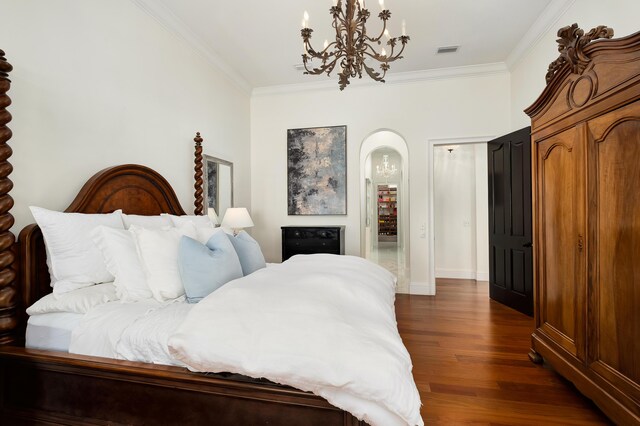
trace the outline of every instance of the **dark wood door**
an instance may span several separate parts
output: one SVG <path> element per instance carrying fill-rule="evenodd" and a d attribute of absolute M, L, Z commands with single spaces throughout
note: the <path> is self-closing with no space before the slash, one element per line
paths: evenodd
<path fill-rule="evenodd" d="M 489 206 L 489 261 L 490 297 L 495 300 L 530 316 L 533 314 L 533 270 L 532 247 L 532 215 L 531 156 L 530 127 L 528 127 L 488 142 Z"/>

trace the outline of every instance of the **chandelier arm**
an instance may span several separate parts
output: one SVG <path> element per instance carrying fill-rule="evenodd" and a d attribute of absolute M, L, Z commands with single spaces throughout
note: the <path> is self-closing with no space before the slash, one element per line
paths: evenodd
<path fill-rule="evenodd" d="M 328 53 L 329 48 L 337 44 L 336 42 L 333 42 L 321 51 L 319 52 L 314 49 L 308 41 L 304 43 L 306 49 L 306 53 L 310 59 L 320 59 L 325 63 L 328 59 L 337 55 L 337 52 L 335 51 Z M 304 54 L 303 56 L 303 64 L 304 62 Z"/>
<path fill-rule="evenodd" d="M 319 74 L 327 73 L 327 75 L 331 75 L 330 74 L 334 68 L 338 60 L 338 58 L 336 58 L 327 65 L 325 64 L 321 65 L 319 68 L 315 68 L 309 69 L 305 63 L 304 67 L 306 71 L 305 73 L 307 74 L 314 75 L 321 75 Z"/>
<path fill-rule="evenodd" d="M 374 59 L 379 62 L 387 62 L 387 60 L 385 56 L 383 56 L 375 51 L 370 52 L 368 51 L 363 51 L 362 54 Z"/>
<path fill-rule="evenodd" d="M 381 62 L 386 62 L 386 60 L 387 56 L 383 56 L 379 53 L 376 51 L 374 47 L 368 44 L 366 45 L 367 49 L 363 49 L 361 53 L 368 56 Z"/>
<path fill-rule="evenodd" d="M 393 62 L 404 57 L 401 56 L 405 48 L 406 44 L 403 44 L 401 49 L 398 53 L 394 54 L 395 46 L 394 44 L 391 44 L 391 51 L 384 59 L 380 59 L 381 55 L 378 55 L 376 51 L 371 47 L 372 53 L 368 52 L 362 52 L 372 58 L 385 63 Z"/>
<path fill-rule="evenodd" d="M 381 19 L 383 22 L 383 27 L 380 33 L 377 37 L 373 38 L 369 36 L 366 36 L 367 39 L 372 42 L 379 42 L 382 38 L 384 35 L 387 28 L 387 20 L 383 19 Z"/>
<path fill-rule="evenodd" d="M 346 18 L 343 13 L 339 13 L 341 14 L 337 16 L 334 16 L 334 20 L 332 24 L 332 26 L 336 31 L 337 34 L 341 34 L 346 28 L 345 26 L 346 22 Z"/>
<path fill-rule="evenodd" d="M 337 63 L 337 58 L 331 62 L 326 68 L 325 72 L 326 72 L 329 77 L 331 73 L 335 67 L 335 66 Z"/>
<path fill-rule="evenodd" d="M 386 62 L 393 62 L 399 59 L 401 59 L 404 57 L 402 56 L 401 56 L 405 48 L 406 44 L 403 44 L 401 49 L 400 50 L 395 56 L 391 55 L 390 56 L 388 61 Z M 392 48 L 392 53 L 393 51 L 393 46 Z"/>
<path fill-rule="evenodd" d="M 308 74 L 317 75 L 321 74 L 326 72 L 328 76 L 335 66 L 336 62 L 343 56 L 341 52 L 334 52 L 325 56 L 320 56 L 312 57 L 312 59 L 316 58 L 322 60 L 322 64 L 321 64 L 316 68 L 309 69 L 308 62 L 304 60 L 304 54 L 303 57 L 303 63 L 304 67 Z"/>
<path fill-rule="evenodd" d="M 318 52 L 318 51 L 313 50 L 313 54 L 310 53 L 313 58 L 322 59 L 332 57 L 337 55 L 336 51 L 328 52 L 330 48 L 336 45 L 336 42 L 332 42 L 332 43 L 322 50 Z"/>

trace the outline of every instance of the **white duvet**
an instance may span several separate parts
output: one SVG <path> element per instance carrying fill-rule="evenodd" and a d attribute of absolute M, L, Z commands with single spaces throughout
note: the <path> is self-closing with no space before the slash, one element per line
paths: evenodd
<path fill-rule="evenodd" d="M 373 425 L 424 425 L 420 415 L 420 398 L 411 373 L 411 360 L 397 330 L 394 307 L 395 279 L 388 271 L 362 258 L 319 254 L 306 256 L 295 256 L 283 264 L 263 269 L 227 284 L 195 305 L 167 342 L 172 356 L 193 371 L 238 373 L 257 378 L 261 377 L 320 395 L 336 406 Z"/>
<path fill-rule="evenodd" d="M 161 303 L 151 299 L 145 301 L 130 303 L 111 302 L 95 307 L 85 315 L 81 322 L 72 332 L 69 349 L 70 353 L 160 364 L 184 366 L 180 362 L 172 358 L 169 352 L 167 344 L 168 339 L 182 322 L 193 305 L 178 302 L 172 303 Z"/>

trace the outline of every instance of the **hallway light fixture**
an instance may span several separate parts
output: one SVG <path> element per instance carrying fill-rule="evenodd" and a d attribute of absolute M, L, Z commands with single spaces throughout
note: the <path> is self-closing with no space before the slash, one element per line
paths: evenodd
<path fill-rule="evenodd" d="M 387 26 L 387 21 L 392 13 L 384 7 L 384 0 L 378 0 L 382 11 L 377 15 L 383 23 L 382 32 L 376 37 L 371 37 L 367 35 L 366 23 L 371 14 L 365 5 L 365 0 L 334 0 L 334 5 L 330 9 L 330 13 L 333 18 L 332 26 L 335 30 L 335 41 L 330 43 L 326 39 L 322 51 L 316 51 L 311 45 L 310 41 L 313 30 L 308 27 L 309 21 L 309 14 L 305 11 L 303 17 L 301 34 L 304 44 L 303 63 L 305 70 L 304 74 L 318 75 L 325 73 L 329 76 L 338 62 L 341 70 L 338 74 L 340 91 L 350 84 L 349 78 L 362 78 L 363 69 L 370 78 L 385 83 L 384 78 L 390 67 L 389 63 L 402 58 L 402 54 L 410 37 L 406 35 L 406 26 L 403 19 L 402 24 L 402 36 L 391 38 Z M 369 66 L 365 61 L 366 56 L 379 62 L 381 73 Z M 387 39 L 386 44 L 390 49 L 389 54 L 383 47 L 379 53 L 373 46 L 382 44 L 383 36 Z M 315 68 L 311 63 L 314 58 L 322 62 Z M 398 41 L 402 47 L 399 52 L 395 52 Z"/>
<path fill-rule="evenodd" d="M 395 164 L 391 165 L 389 163 L 389 156 L 385 154 L 384 156 L 383 154 L 382 164 L 376 166 L 376 173 L 379 175 L 383 176 L 384 178 L 388 178 L 396 173 L 397 171 Z"/>

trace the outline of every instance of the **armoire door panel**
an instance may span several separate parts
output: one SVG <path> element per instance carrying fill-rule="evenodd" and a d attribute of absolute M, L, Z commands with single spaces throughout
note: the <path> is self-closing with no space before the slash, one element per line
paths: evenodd
<path fill-rule="evenodd" d="M 601 116 L 589 123 L 591 134 L 597 133 L 590 143 L 595 143 L 595 167 L 596 173 L 595 190 L 597 206 L 593 219 L 597 223 L 594 259 L 595 263 L 591 275 L 594 281 L 591 287 L 593 303 L 589 310 L 590 322 L 598 328 L 591 343 L 597 347 L 589 353 L 595 356 L 593 367 L 606 377 L 613 375 L 625 377 L 629 382 L 627 391 L 640 402 L 640 280 L 640 228 L 638 219 L 640 215 L 640 102 L 636 102 L 610 114 Z"/>
<path fill-rule="evenodd" d="M 574 355 L 580 358 L 584 358 L 584 329 L 580 326 L 585 320 L 586 279 L 583 269 L 585 264 L 584 255 L 585 222 L 584 217 L 584 147 L 578 142 L 579 130 L 573 128 L 536 144 L 537 160 L 538 219 L 541 233 L 538 237 L 541 244 L 539 251 L 540 258 L 537 264 L 541 294 L 540 313 L 540 326 L 548 332 L 561 346 Z"/>

